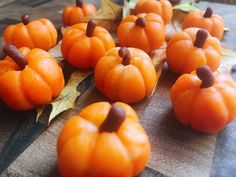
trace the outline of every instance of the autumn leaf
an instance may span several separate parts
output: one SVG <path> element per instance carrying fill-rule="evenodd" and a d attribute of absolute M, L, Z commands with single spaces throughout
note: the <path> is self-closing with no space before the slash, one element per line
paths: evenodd
<path fill-rule="evenodd" d="M 227 56 L 230 57 L 235 58 L 236 61 L 236 52 L 233 51 L 229 49 L 225 48 L 223 48 L 222 54 L 223 56 Z"/>
<path fill-rule="evenodd" d="M 59 114 L 69 109 L 74 108 L 76 99 L 77 99 L 80 94 L 81 93 L 77 91 L 77 86 L 92 73 L 91 71 L 83 72 L 79 71 L 75 71 L 71 76 L 68 82 L 64 88 L 59 96 L 53 101 L 49 104 L 52 106 L 52 109 L 49 115 L 49 118 L 48 123 L 49 123 Z M 36 120 L 38 120 L 42 114 L 45 108 L 46 107 L 41 107 L 37 108 L 37 115 Z"/>
<path fill-rule="evenodd" d="M 184 12 L 188 12 L 200 10 L 196 5 L 196 3 L 195 3 L 191 1 L 192 2 L 182 3 L 177 5 L 173 7 L 173 10 L 179 10 Z"/>
<path fill-rule="evenodd" d="M 53 56 L 56 60 L 58 63 L 62 62 L 64 59 L 61 52 L 61 41 L 59 41 L 57 45 L 49 50 L 48 52 L 53 55 Z"/>

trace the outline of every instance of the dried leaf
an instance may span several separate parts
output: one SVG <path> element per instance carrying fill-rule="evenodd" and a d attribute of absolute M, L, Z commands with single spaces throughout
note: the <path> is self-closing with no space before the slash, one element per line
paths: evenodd
<path fill-rule="evenodd" d="M 57 45 L 49 50 L 48 52 L 53 55 L 53 56 L 56 60 L 58 63 L 64 60 L 64 59 L 61 52 L 61 41 L 59 41 Z"/>
<path fill-rule="evenodd" d="M 128 3 L 130 9 L 134 9 L 136 5 L 139 0 L 129 0 Z"/>
<path fill-rule="evenodd" d="M 115 3 L 110 0 L 102 0 L 101 3 L 101 8 L 94 14 L 90 17 L 88 17 L 96 20 L 117 20 L 121 18 L 122 7 L 119 5 Z"/>
<path fill-rule="evenodd" d="M 194 2 L 188 2 L 186 3 L 182 3 L 177 5 L 173 7 L 173 10 L 179 10 L 184 12 L 188 12 L 200 10 L 196 5 Z"/>
<path fill-rule="evenodd" d="M 59 114 L 69 109 L 74 108 L 75 102 L 76 100 L 80 94 L 81 93 L 77 91 L 77 87 L 79 84 L 81 82 L 91 74 L 91 71 L 83 72 L 79 71 L 75 71 L 71 76 L 67 84 L 64 88 L 60 95 L 55 100 L 50 103 L 52 106 L 52 110 L 49 116 L 49 118 L 48 123 L 49 123 Z M 38 120 L 44 110 L 45 107 L 41 107 L 37 109 L 37 116 L 36 120 Z"/>
<path fill-rule="evenodd" d="M 229 32 L 230 30 L 230 28 L 224 27 L 224 32 Z"/>
<path fill-rule="evenodd" d="M 225 48 L 223 48 L 222 55 L 225 56 L 231 57 L 236 59 L 236 52 L 233 51 L 229 49 Z"/>

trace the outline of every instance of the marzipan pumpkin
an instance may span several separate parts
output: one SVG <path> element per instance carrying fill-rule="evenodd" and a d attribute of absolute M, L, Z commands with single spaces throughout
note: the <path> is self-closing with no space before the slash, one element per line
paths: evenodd
<path fill-rule="evenodd" d="M 155 69 L 150 58 L 146 53 L 141 50 L 134 48 L 127 48 L 123 47 L 121 48 L 114 48 L 108 51 L 105 56 L 100 59 L 95 69 L 95 76 L 96 88 L 104 94 L 109 98 L 116 101 L 120 101 L 128 103 L 133 103 L 141 101 L 145 96 L 150 96 L 155 88 L 157 79 Z"/>
<path fill-rule="evenodd" d="M 216 38 L 211 36 L 207 31 L 203 29 L 193 28 L 188 28 L 181 32 L 175 34 L 171 38 L 167 45 L 167 52 L 166 50 L 168 67 L 174 72 L 178 74 L 189 73 L 195 70 L 199 67 L 204 65 L 208 65 L 215 72 L 220 63 L 221 59 L 221 54 L 222 50 L 220 41 Z"/>
<path fill-rule="evenodd" d="M 185 74 L 179 77 L 175 84 L 173 86 L 171 90 L 171 99 L 177 119 L 182 123 L 190 126 L 194 129 L 202 132 L 211 133 L 216 133 L 223 129 L 226 125 L 235 120 L 236 116 L 236 85 L 230 77 L 216 73 L 212 73 L 211 69 L 207 66 L 202 66 L 191 74 Z"/>
<path fill-rule="evenodd" d="M 83 69 L 87 69 L 92 67 L 94 68 L 95 67 L 98 60 L 104 55 L 106 51 L 114 47 L 115 47 L 115 43 L 108 31 L 102 27 L 98 26 L 91 20 L 87 23 L 82 23 L 74 25 L 66 32 L 62 40 L 61 50 L 64 58 L 73 66 L 77 68 Z"/>
<path fill-rule="evenodd" d="M 61 69 L 51 54 L 41 49 L 37 48 L 30 50 L 29 48 L 23 47 L 18 50 L 15 46 L 11 45 L 7 45 L 4 47 L 4 51 L 7 56 L 5 59 L 0 61 L 0 97 L 6 104 L 8 106 L 13 109 L 22 111 L 29 110 L 37 106 L 45 105 L 51 101 L 51 100 L 59 95 L 64 86 L 64 79 L 63 74 Z"/>
<path fill-rule="evenodd" d="M 57 39 L 57 32 L 53 24 L 47 19 L 43 18 L 36 20 L 31 21 L 29 15 L 24 15 L 21 17 L 22 23 L 21 23 L 15 25 L 11 25 L 6 28 L 3 35 L 6 43 L 14 45 L 18 48 L 23 47 L 27 47 L 31 49 L 36 48 L 40 48 L 44 50 L 48 50 L 56 45 Z"/>
<path fill-rule="evenodd" d="M 124 19 L 121 22 L 118 28 L 118 40 L 121 47 L 131 47 L 138 48 L 145 51 L 147 53 L 151 52 L 153 50 L 157 49 L 162 45 L 165 40 L 165 29 L 163 21 L 159 15 L 152 13 L 146 14 L 142 13 L 135 16 L 134 15 L 128 16 Z"/>
<path fill-rule="evenodd" d="M 68 26 L 70 26 L 80 22 L 82 22 L 81 19 L 87 16 L 89 16 L 95 13 L 96 11 L 96 9 L 94 5 L 90 3 L 85 3 L 81 0 L 76 0 L 76 3 L 72 5 L 65 7 L 65 9 L 63 11 L 63 16 L 62 14 L 63 19 L 63 23 Z"/>
<path fill-rule="evenodd" d="M 222 39 L 224 31 L 224 19 L 220 16 L 216 14 L 213 14 L 213 10 L 212 9 L 208 7 L 206 10 L 207 11 L 194 11 L 188 14 L 184 19 L 183 25 L 183 29 L 185 29 L 191 27 L 195 27 L 202 28 L 208 30 L 211 35 L 218 38 L 218 39 Z"/>
<path fill-rule="evenodd" d="M 134 12 L 134 14 L 145 13 L 155 13 L 161 16 L 165 24 L 169 23 L 171 20 L 173 15 L 173 11 L 171 3 L 167 0 L 139 0 L 135 7 Z"/>
<path fill-rule="evenodd" d="M 63 177 L 132 177 L 138 175 L 144 168 L 150 156 L 150 146 L 147 135 L 138 120 L 138 118 L 135 112 L 129 105 L 119 102 L 112 105 L 106 102 L 97 102 L 85 108 L 76 116 L 69 119 L 62 130 L 59 136 L 57 149 L 58 153 L 59 165 L 60 172 Z"/>

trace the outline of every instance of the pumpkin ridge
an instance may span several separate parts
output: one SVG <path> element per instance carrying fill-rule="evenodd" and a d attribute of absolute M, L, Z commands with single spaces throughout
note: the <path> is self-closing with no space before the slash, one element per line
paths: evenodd
<path fill-rule="evenodd" d="M 20 70 L 19 73 L 20 71 L 20 75 L 19 79 L 21 92 L 22 92 L 25 98 L 32 106 L 33 107 L 37 104 L 34 102 L 26 91 L 24 85 L 22 77 L 22 73 Z"/>
<path fill-rule="evenodd" d="M 45 19 L 39 19 L 39 23 L 40 22 L 45 26 L 46 26 L 48 32 L 51 39 L 51 45 L 49 46 L 53 46 L 54 44 L 54 39 L 52 35 L 52 31 L 51 31 L 49 26 L 48 25 L 48 24 L 43 21 Z"/>
<path fill-rule="evenodd" d="M 30 40 L 33 45 L 33 49 L 35 45 L 35 42 L 33 38 L 32 36 L 31 38 L 31 34 L 30 31 L 27 26 L 25 27 L 28 34 L 28 36 Z M 30 21 L 30 23 L 31 23 L 31 22 Z"/>

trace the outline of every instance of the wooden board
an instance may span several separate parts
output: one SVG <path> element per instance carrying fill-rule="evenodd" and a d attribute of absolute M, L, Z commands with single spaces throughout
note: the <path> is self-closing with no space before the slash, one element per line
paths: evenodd
<path fill-rule="evenodd" d="M 143 172 L 139 177 L 160 177 L 164 176 L 189 177 L 199 177 L 222 176 L 232 177 L 236 175 L 236 123 L 233 123 L 226 127 L 221 133 L 213 135 L 199 133 L 190 129 L 180 124 L 175 118 L 172 106 L 169 100 L 169 90 L 171 86 L 175 81 L 177 77 L 172 74 L 165 65 L 162 75 L 154 95 L 138 104 L 132 105 L 140 117 L 141 122 L 148 134 L 150 139 L 152 151 L 149 163 Z M 34 112 L 15 112 L 10 110 L 2 103 L 0 103 L 0 176 L 11 176 L 15 177 L 22 176 L 49 176 L 47 177 L 59 176 L 56 153 L 56 143 L 58 135 L 66 120 L 72 115 L 76 114 L 82 108 L 94 102 L 108 100 L 96 90 L 91 76 L 82 85 L 80 89 L 84 92 L 77 101 L 75 110 L 71 110 L 63 113 L 47 128 L 47 119 L 41 119 L 37 124 L 33 118 Z M 0 7 L 0 32 L 2 32 L 6 25 L 17 22 L 22 13 L 29 13 L 35 18 L 43 16 L 51 19 L 58 28 L 61 26 L 61 10 L 64 6 L 73 1 L 45 0 L 37 0 L 33 1 L 27 0 L 22 0 L 14 3 L 10 3 Z M 225 17 L 225 25 L 231 29 L 225 36 L 223 40 L 223 45 L 228 48 L 236 51 L 235 41 L 236 41 L 236 20 L 232 20 L 236 18 L 236 6 L 218 4 L 216 3 L 202 2 L 198 5 L 202 8 L 210 6 L 218 13 Z M 97 6 L 99 5 L 98 1 L 95 1 Z"/>

